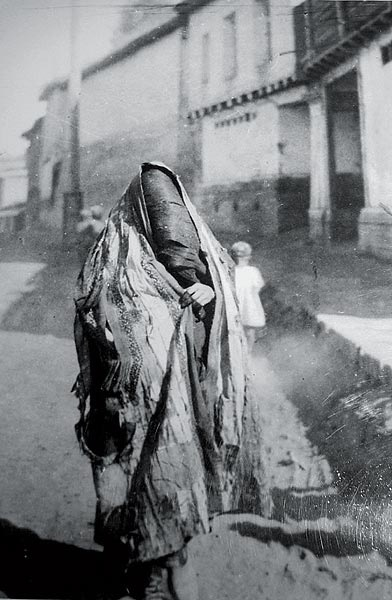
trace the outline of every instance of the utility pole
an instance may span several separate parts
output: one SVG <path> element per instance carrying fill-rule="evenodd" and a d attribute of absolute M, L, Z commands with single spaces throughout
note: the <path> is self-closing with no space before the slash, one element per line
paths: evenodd
<path fill-rule="evenodd" d="M 81 83 L 82 79 L 80 59 L 79 18 L 79 8 L 73 0 L 71 11 L 70 57 L 70 69 L 67 94 L 68 106 L 67 129 L 66 139 L 68 148 L 67 149 L 66 182 L 64 195 L 63 214 L 63 242 L 66 247 L 72 246 L 76 240 L 76 224 L 80 218 L 80 212 L 83 207 L 83 199 L 80 187 L 80 149 L 79 130 Z"/>

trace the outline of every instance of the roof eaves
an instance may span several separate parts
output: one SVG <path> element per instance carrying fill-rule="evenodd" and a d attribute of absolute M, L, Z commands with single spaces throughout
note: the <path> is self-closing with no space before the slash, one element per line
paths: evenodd
<path fill-rule="evenodd" d="M 29 139 L 33 135 L 39 131 L 42 126 L 43 122 L 43 117 L 39 117 L 34 123 L 30 129 L 22 133 L 21 136 L 22 137 Z"/>
<path fill-rule="evenodd" d="M 253 91 L 239 94 L 215 103 L 211 105 L 192 110 L 188 115 L 188 118 L 192 121 L 200 119 L 204 116 L 230 109 L 236 106 L 240 106 L 256 100 L 263 99 L 274 94 L 307 84 L 307 80 L 303 78 L 298 79 L 293 76 L 291 76 L 261 87 Z"/>
<path fill-rule="evenodd" d="M 179 14 L 171 19 L 146 33 L 129 42 L 124 46 L 100 60 L 90 65 L 83 70 L 81 78 L 85 79 L 119 62 L 132 55 L 144 47 L 171 33 L 180 27 L 182 23 L 182 19 Z M 39 98 L 42 101 L 47 100 L 55 89 L 64 90 L 68 87 L 68 78 L 53 80 L 43 90 Z"/>
<path fill-rule="evenodd" d="M 175 10 L 180 14 L 188 14 L 196 11 L 213 2 L 215 0 L 185 0 L 179 3 L 175 6 Z"/>
<path fill-rule="evenodd" d="M 62 90 L 60 89 L 66 89 L 68 80 L 65 78 L 63 79 L 58 79 L 54 80 L 45 86 L 42 91 L 39 97 L 39 101 L 43 101 L 47 100 L 56 89 Z"/>
<path fill-rule="evenodd" d="M 126 45 L 99 61 L 87 67 L 83 72 L 83 78 L 86 78 L 132 55 L 142 48 L 150 44 L 171 33 L 180 27 L 182 23 L 181 17 L 177 15 L 168 21 L 140 36 L 130 42 Z"/>

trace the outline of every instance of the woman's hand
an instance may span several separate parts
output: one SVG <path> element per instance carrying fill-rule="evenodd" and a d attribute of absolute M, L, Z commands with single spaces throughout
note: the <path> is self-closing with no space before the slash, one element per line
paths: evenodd
<path fill-rule="evenodd" d="M 186 289 L 186 293 L 190 296 L 193 305 L 205 306 L 215 297 L 215 293 L 211 287 L 201 283 L 196 283 Z"/>

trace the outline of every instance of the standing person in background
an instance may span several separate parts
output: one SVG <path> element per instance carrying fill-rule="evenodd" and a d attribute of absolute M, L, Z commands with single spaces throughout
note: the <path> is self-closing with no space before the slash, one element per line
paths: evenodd
<path fill-rule="evenodd" d="M 249 354 L 252 352 L 256 337 L 256 332 L 265 326 L 265 313 L 259 296 L 259 292 L 265 285 L 262 275 L 257 267 L 249 265 L 252 254 L 252 249 L 251 245 L 243 241 L 239 241 L 234 243 L 231 249 L 232 256 L 236 264 L 235 271 L 235 284 L 241 318 L 247 340 Z"/>
<path fill-rule="evenodd" d="M 103 218 L 103 207 L 96 205 L 89 208 L 83 209 L 80 213 L 81 219 L 76 226 L 77 236 L 77 250 L 80 263 L 83 264 L 87 256 L 88 252 L 105 225 Z"/>
<path fill-rule="evenodd" d="M 91 216 L 91 222 L 90 224 L 92 233 L 94 237 L 93 243 L 95 240 L 104 227 L 105 226 L 105 222 L 103 218 L 104 213 L 103 208 L 99 205 L 95 205 L 90 208 Z"/>

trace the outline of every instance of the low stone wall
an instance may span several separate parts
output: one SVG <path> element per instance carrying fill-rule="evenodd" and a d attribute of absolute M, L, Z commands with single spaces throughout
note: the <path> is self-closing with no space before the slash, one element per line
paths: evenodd
<path fill-rule="evenodd" d="M 359 246 L 361 250 L 383 258 L 392 259 L 392 217 L 388 215 L 385 211 L 380 208 L 366 208 L 361 211 L 359 222 Z"/>
<path fill-rule="evenodd" d="M 239 236 L 249 235 L 262 236 L 273 236 L 280 232 L 306 227 L 308 223 L 309 193 L 309 179 L 305 177 L 285 177 L 255 180 L 227 185 L 219 185 L 200 187 L 195 193 L 195 202 L 203 215 L 216 233 L 233 233 Z"/>
<path fill-rule="evenodd" d="M 201 188 L 195 193 L 195 202 L 199 211 L 207 221 L 216 234 L 234 233 L 239 236 L 247 235 L 266 236 L 275 235 L 278 231 L 278 205 L 275 180 L 256 180 L 226 186 L 220 185 Z"/>

